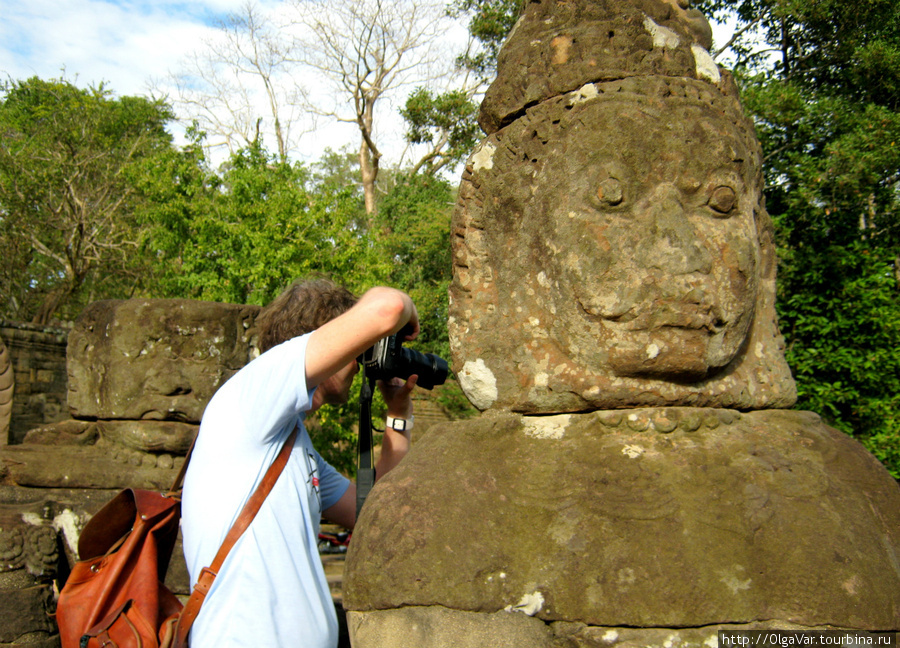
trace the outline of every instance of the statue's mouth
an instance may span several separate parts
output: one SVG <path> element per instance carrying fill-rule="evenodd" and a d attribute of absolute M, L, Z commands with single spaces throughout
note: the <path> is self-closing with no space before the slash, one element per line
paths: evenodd
<path fill-rule="evenodd" d="M 635 306 L 617 317 L 604 317 L 607 321 L 616 322 L 622 325 L 624 329 L 632 331 L 647 330 L 666 328 L 676 328 L 692 330 L 706 330 L 712 335 L 719 333 L 727 327 L 728 322 L 719 309 L 709 305 L 696 304 L 668 300 L 654 302 L 650 304 Z"/>
<path fill-rule="evenodd" d="M 612 302 L 601 300 L 578 300 L 582 310 L 592 318 L 619 325 L 623 331 L 645 331 L 668 328 L 683 329 L 697 331 L 706 331 L 711 335 L 715 335 L 726 329 L 732 319 L 717 305 L 713 303 L 708 292 L 695 288 L 685 295 L 677 298 L 662 296 L 654 297 L 647 295 L 631 300 L 620 300 Z"/>

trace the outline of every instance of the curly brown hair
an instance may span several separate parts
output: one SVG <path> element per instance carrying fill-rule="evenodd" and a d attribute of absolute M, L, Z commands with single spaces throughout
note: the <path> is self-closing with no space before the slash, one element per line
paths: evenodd
<path fill-rule="evenodd" d="M 313 278 L 294 281 L 291 285 L 262 310 L 256 320 L 259 351 L 263 352 L 287 340 L 312 331 L 350 309 L 357 301 L 357 297 L 344 287 L 326 278 Z"/>

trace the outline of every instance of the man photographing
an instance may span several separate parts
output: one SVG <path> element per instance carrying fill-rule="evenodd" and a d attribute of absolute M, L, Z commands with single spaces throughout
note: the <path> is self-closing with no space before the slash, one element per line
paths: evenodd
<path fill-rule="evenodd" d="M 305 415 L 324 404 L 345 404 L 358 367 L 356 358 L 379 340 L 409 325 L 408 341 L 419 333 L 418 315 L 411 298 L 402 291 L 384 287 L 370 289 L 357 301 L 348 291 L 325 279 L 293 284 L 262 311 L 257 319 L 261 354 L 220 387 L 206 408 L 185 480 L 182 523 L 184 551 L 193 587 L 202 569 L 209 565 L 243 506 L 294 429 L 299 429 L 287 465 L 251 524 L 232 549 L 208 593 L 191 631 L 191 648 L 274 647 L 334 648 L 337 643 L 337 618 L 316 548 L 320 516 L 352 530 L 356 515 L 356 487 L 323 460 L 313 447 L 304 425 Z M 396 378 L 378 383 L 390 417 L 403 432 L 387 427 L 376 472 L 379 478 L 391 470 L 409 450 L 412 410 L 411 395 L 417 376 L 404 380 Z"/>

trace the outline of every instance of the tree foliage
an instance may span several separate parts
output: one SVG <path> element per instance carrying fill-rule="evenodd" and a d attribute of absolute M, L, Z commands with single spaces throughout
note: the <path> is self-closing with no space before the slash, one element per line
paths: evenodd
<path fill-rule="evenodd" d="M 501 45 L 519 17 L 524 5 L 520 0 L 452 0 L 447 8 L 450 15 L 467 22 L 470 38 L 464 51 L 456 57 L 455 66 L 460 73 L 460 82 L 454 88 L 438 92 L 421 85 L 410 95 L 400 113 L 406 123 L 406 140 L 414 144 L 428 144 L 429 150 L 412 169 L 412 173 L 423 172 L 433 176 L 446 167 L 453 168 L 471 152 L 481 135 L 478 123 L 478 100 L 495 76 L 497 58 Z"/>
<path fill-rule="evenodd" d="M 422 331 L 419 347 L 447 358 L 449 351 L 447 332 L 448 303 L 447 294 L 451 277 L 450 248 L 447 241 L 455 192 L 447 181 L 427 175 L 402 174 L 397 180 L 396 186 L 381 202 L 378 220 L 380 247 L 385 258 L 390 260 L 388 282 L 409 292 L 417 306 Z"/>
<path fill-rule="evenodd" d="M 429 153 L 423 156 L 410 172 L 413 176 L 420 171 L 429 176 L 436 176 L 441 169 L 454 166 L 468 155 L 479 139 L 480 131 L 476 121 L 478 109 L 469 91 L 459 89 L 436 93 L 424 87 L 419 87 L 408 97 L 405 106 L 399 112 L 407 124 L 406 140 L 414 144 L 429 144 Z"/>
<path fill-rule="evenodd" d="M 171 154 L 168 167 L 144 178 L 143 193 L 149 202 L 141 217 L 148 228 L 144 242 L 146 253 L 156 261 L 157 291 L 164 295 L 238 303 L 266 304 L 296 277 L 320 273 L 342 278 L 353 290 L 368 284 L 364 277 L 379 278 L 378 263 L 369 234 L 359 227 L 362 204 L 357 190 L 352 186 L 325 183 L 313 185 L 310 172 L 303 164 L 282 162 L 256 142 L 232 155 L 219 175 L 209 172 L 205 165 L 201 146 L 197 145 Z"/>
<path fill-rule="evenodd" d="M 168 150 L 172 143 L 164 125 L 174 117 L 165 104 L 138 97 L 113 98 L 105 87 L 82 89 L 63 79 L 46 81 L 34 78 L 24 81 L 3 83 L 0 104 L 0 245 L 4 262 L 0 271 L 1 314 L 9 318 L 46 323 L 56 316 L 73 316 L 93 295 L 122 296 L 133 291 L 140 276 L 140 261 L 135 255 L 139 237 L 134 215 L 139 200 L 129 176 L 133 167 Z"/>
<path fill-rule="evenodd" d="M 824 244 L 818 248 L 786 249 L 779 280 L 780 318 L 788 342 L 787 357 L 797 380 L 800 407 L 818 412 L 833 425 L 859 438 L 894 474 L 900 465 L 900 445 L 896 436 L 900 425 L 900 374 L 897 351 L 900 346 L 900 309 L 891 255 L 858 241 L 843 245 Z"/>
<path fill-rule="evenodd" d="M 455 0 L 450 4 L 454 15 L 467 17 L 469 32 L 479 44 L 478 48 L 463 53 L 457 61 L 460 66 L 473 71 L 486 81 L 491 81 L 496 71 L 496 63 L 500 48 L 521 14 L 524 7 L 522 0 Z"/>

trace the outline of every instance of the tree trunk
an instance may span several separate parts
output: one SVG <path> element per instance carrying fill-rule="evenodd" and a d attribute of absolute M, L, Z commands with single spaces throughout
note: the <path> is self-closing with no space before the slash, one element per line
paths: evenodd
<path fill-rule="evenodd" d="M 37 312 L 34 316 L 31 323 L 38 325 L 48 325 L 63 303 L 67 301 L 75 291 L 74 287 L 68 282 L 53 289 L 46 294 Z"/>
<path fill-rule="evenodd" d="M 365 140 L 361 144 L 359 152 L 359 161 L 364 193 L 365 209 L 370 220 L 377 214 L 376 193 L 375 189 L 379 166 L 379 155 L 373 155 Z"/>

